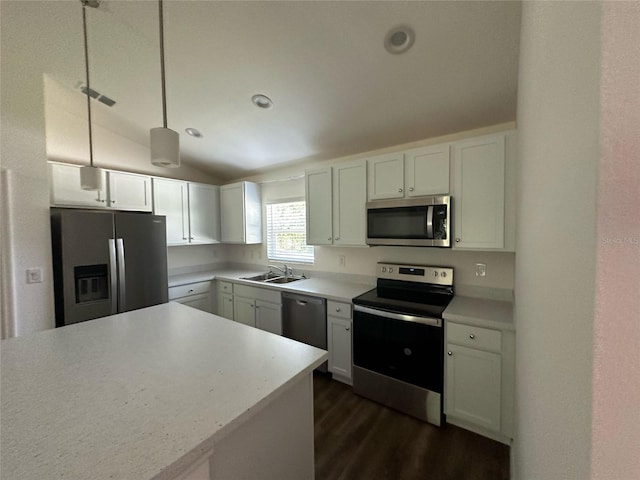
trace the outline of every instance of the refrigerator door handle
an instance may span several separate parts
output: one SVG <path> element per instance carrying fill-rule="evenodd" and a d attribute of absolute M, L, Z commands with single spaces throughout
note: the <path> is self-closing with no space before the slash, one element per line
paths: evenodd
<path fill-rule="evenodd" d="M 124 243 L 122 238 L 116 239 L 117 249 L 118 265 L 119 303 L 119 312 L 123 312 L 126 311 L 126 280 L 125 257 Z"/>
<path fill-rule="evenodd" d="M 118 295 L 117 288 L 117 272 L 116 249 L 115 239 L 108 239 L 109 251 L 109 260 L 110 282 L 111 314 L 115 314 L 118 313 L 117 302 Z"/>

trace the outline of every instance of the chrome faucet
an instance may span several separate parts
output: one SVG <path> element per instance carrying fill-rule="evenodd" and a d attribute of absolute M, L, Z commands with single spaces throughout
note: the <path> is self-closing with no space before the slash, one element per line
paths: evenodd
<path fill-rule="evenodd" d="M 283 268 L 278 267 L 274 265 L 268 265 L 268 268 L 271 270 L 275 269 L 282 273 L 285 277 L 286 278 L 287 278 L 291 275 L 293 275 L 293 271 L 291 267 L 288 267 L 286 263 L 283 263 Z"/>

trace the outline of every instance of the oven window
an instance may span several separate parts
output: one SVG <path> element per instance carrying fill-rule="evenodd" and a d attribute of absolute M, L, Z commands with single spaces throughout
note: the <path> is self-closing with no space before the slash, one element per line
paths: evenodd
<path fill-rule="evenodd" d="M 417 238 L 415 239 L 427 238 L 426 224 L 427 210 L 427 206 L 417 206 L 415 207 L 381 208 L 375 209 L 369 209 L 367 213 L 367 226 L 368 238 Z"/>
<path fill-rule="evenodd" d="M 443 380 L 443 328 L 416 323 L 390 319 L 356 311 L 354 315 L 354 332 L 353 345 L 354 365 L 442 394 Z"/>

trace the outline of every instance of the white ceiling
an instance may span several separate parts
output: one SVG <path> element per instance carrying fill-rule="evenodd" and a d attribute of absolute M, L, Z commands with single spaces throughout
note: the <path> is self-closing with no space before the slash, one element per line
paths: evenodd
<path fill-rule="evenodd" d="M 520 22 L 520 3 L 516 1 L 412 1 L 165 1 L 165 38 L 169 127 L 181 132 L 181 154 L 184 161 L 226 180 L 296 161 L 328 159 L 446 134 L 515 120 Z M 107 116 L 117 129 L 142 144 L 148 144 L 148 128 L 162 125 L 159 61 L 157 2 L 103 0 L 99 9 L 88 9 L 91 86 L 117 101 Z M 57 29 L 64 34 L 53 36 L 50 50 L 40 53 L 48 74 L 71 89 L 84 79 L 80 1 L 53 2 L 56 13 L 47 25 L 31 24 L 32 29 Z M 404 55 L 387 54 L 382 43 L 389 28 L 408 24 L 416 33 L 415 45 Z M 274 101 L 273 109 L 260 110 L 249 100 L 254 93 L 263 93 Z M 183 133 L 186 126 L 198 128 L 205 136 L 198 140 Z"/>

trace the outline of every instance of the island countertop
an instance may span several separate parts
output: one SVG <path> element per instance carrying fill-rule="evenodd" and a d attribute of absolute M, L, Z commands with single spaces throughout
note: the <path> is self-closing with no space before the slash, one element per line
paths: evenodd
<path fill-rule="evenodd" d="M 175 303 L 169 303 L 2 341 L 1 460 L 3 477 L 24 480 L 50 478 L 73 479 L 173 479 L 212 449 L 214 444 L 327 359 L 325 351 Z"/>

